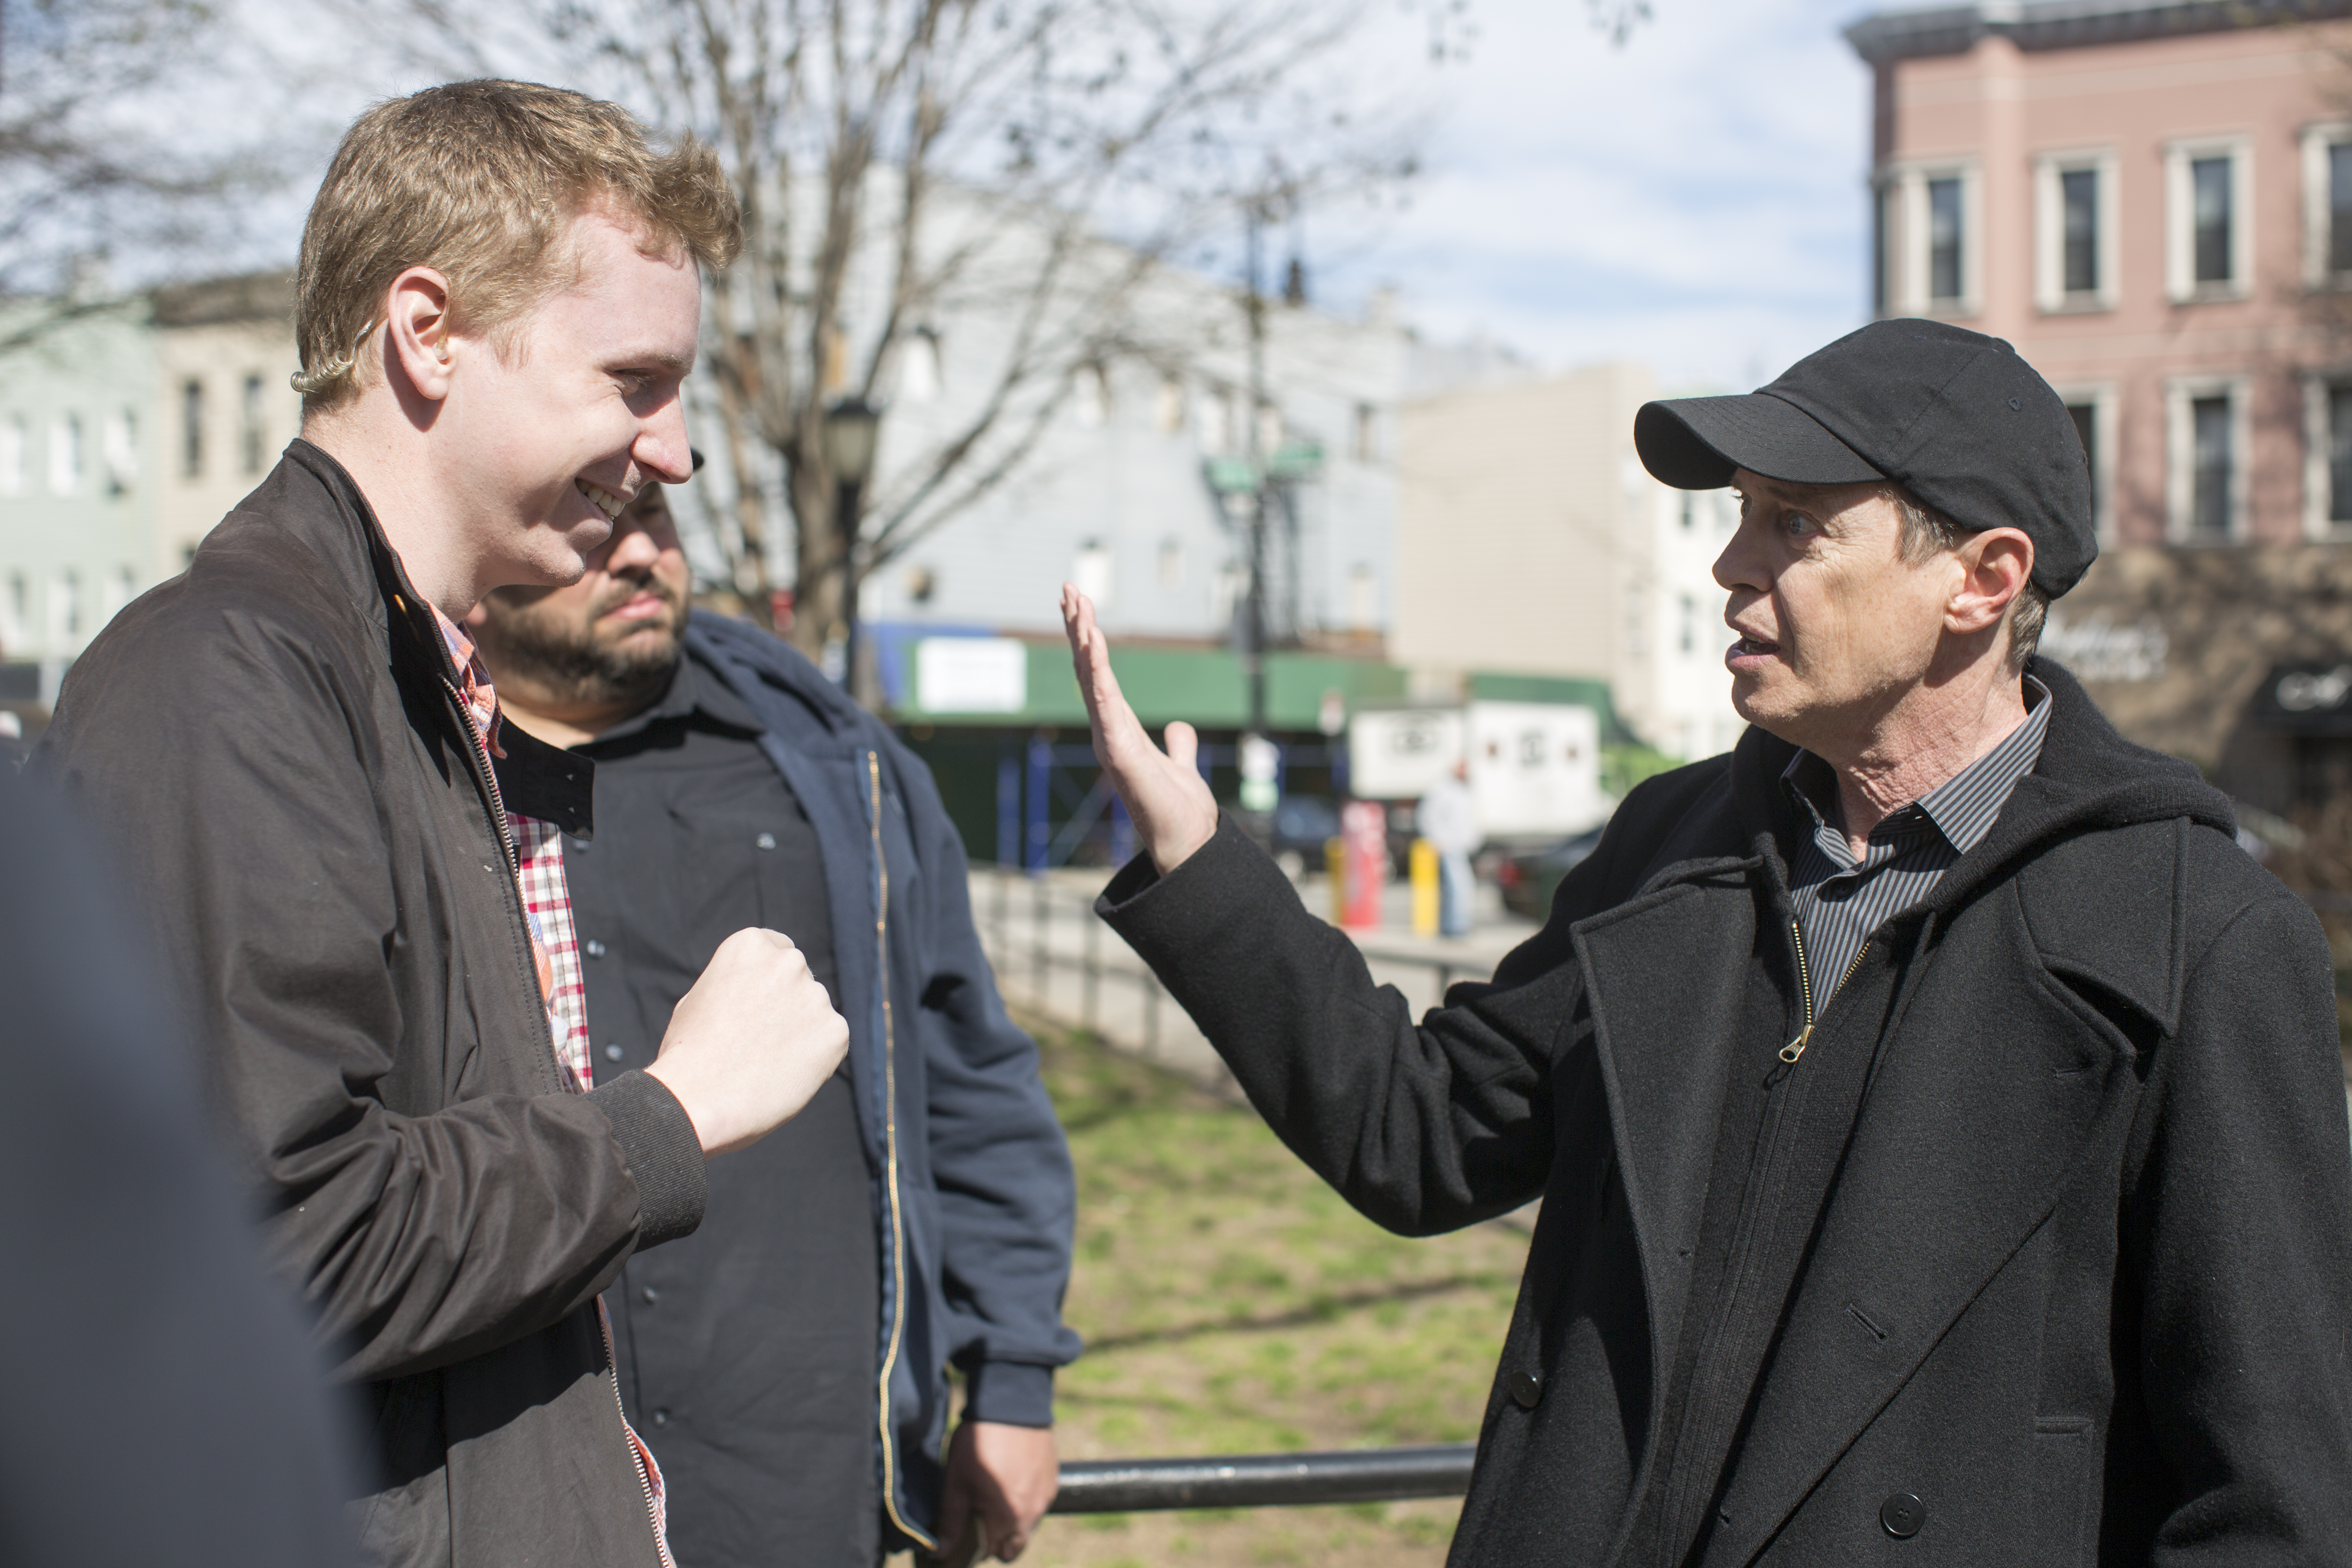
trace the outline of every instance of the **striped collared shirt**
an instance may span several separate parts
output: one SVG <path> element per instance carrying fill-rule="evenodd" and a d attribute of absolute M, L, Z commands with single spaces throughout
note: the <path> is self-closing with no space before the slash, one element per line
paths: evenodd
<path fill-rule="evenodd" d="M 1914 803 L 1888 816 L 1871 832 L 1864 857 L 1857 861 L 1844 836 L 1836 778 L 1827 763 L 1801 749 L 1782 773 L 1783 784 L 1814 829 L 1797 847 L 1790 869 L 1792 898 L 1815 1005 L 1824 1007 L 1879 925 L 1924 900 L 1947 869 L 1990 832 L 2018 780 L 2032 771 L 2042 749 L 2052 709 L 2047 689 L 2029 675 L 2022 683 L 2029 712 L 2023 721 L 1981 758 Z"/>

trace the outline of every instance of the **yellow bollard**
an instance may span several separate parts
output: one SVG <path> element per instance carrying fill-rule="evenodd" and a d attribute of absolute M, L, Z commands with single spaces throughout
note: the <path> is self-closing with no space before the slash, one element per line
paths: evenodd
<path fill-rule="evenodd" d="M 1411 847 L 1409 862 L 1412 893 L 1412 928 L 1415 934 L 1423 937 L 1436 935 L 1440 922 L 1440 882 L 1439 856 L 1433 845 L 1424 838 L 1416 837 Z"/>
<path fill-rule="evenodd" d="M 1331 921 L 1334 925 L 1344 925 L 1347 901 L 1346 847 L 1344 838 L 1336 835 L 1328 838 L 1325 845 L 1327 874 L 1330 885 Z"/>

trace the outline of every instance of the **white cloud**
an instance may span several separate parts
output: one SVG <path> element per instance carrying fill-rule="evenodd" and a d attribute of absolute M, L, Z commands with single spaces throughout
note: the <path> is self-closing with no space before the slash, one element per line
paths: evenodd
<path fill-rule="evenodd" d="M 1401 287 L 1407 317 L 1440 341 L 1482 330 L 1555 365 L 1622 356 L 1646 360 L 1671 379 L 1745 386 L 1861 321 L 1866 313 L 1868 72 L 1838 34 L 1853 13 L 1798 0 L 1653 0 L 1657 18 L 1614 49 L 1567 0 L 1475 0 L 1479 35 L 1469 61 L 1435 68 L 1445 110 L 1411 207 L 1355 245 L 1331 287 L 1342 298 L 1383 279 Z"/>

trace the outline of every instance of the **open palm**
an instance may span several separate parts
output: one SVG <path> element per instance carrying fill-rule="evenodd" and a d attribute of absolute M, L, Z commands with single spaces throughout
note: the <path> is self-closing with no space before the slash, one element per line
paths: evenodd
<path fill-rule="evenodd" d="M 1178 721 L 1166 725 L 1166 751 L 1153 742 L 1120 691 L 1091 601 L 1069 584 L 1063 584 L 1061 603 L 1078 684 L 1088 712 L 1094 752 L 1134 823 L 1149 855 L 1164 876 L 1215 835 L 1218 806 L 1197 766 L 1198 736 L 1192 725 Z"/>

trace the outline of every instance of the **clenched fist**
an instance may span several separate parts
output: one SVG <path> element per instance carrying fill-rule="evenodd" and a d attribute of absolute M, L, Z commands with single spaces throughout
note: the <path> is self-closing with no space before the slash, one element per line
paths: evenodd
<path fill-rule="evenodd" d="M 848 1028 L 790 938 L 767 929 L 745 929 L 727 938 L 674 1012 L 649 1075 L 658 1079 L 688 1112 L 707 1157 L 750 1146 L 799 1112 L 840 1064 L 847 1049 Z"/>

